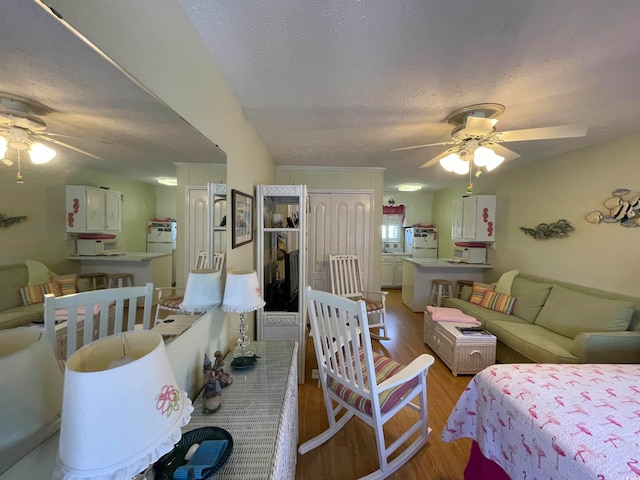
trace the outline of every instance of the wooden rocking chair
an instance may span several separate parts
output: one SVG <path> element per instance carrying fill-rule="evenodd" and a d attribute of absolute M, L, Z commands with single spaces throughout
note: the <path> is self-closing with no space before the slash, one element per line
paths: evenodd
<path fill-rule="evenodd" d="M 376 318 L 377 320 L 369 323 L 369 328 L 374 329 L 379 329 L 380 334 L 372 332 L 369 333 L 375 338 L 382 340 L 390 340 L 387 333 L 386 316 L 386 297 L 389 292 L 383 291 L 365 291 L 363 281 L 362 271 L 360 267 L 358 255 L 346 254 L 340 255 L 329 255 L 332 293 L 336 295 L 354 300 L 364 300 L 369 318 Z"/>
<path fill-rule="evenodd" d="M 306 286 L 305 294 L 329 426 L 326 431 L 302 444 L 298 450 L 300 454 L 304 454 L 332 438 L 352 417 L 356 416 L 372 427 L 375 433 L 380 468 L 362 479 L 385 479 L 410 460 L 429 439 L 431 431 L 427 423 L 427 392 L 426 375 L 435 358 L 423 353 L 406 367 L 390 359 L 372 352 L 365 302 L 361 300 L 356 302 L 327 292 L 316 291 Z M 405 407 L 412 409 L 419 413 L 417 421 L 388 446 L 385 440 L 383 425 Z M 393 453 L 401 446 L 407 447 L 392 459 Z"/>

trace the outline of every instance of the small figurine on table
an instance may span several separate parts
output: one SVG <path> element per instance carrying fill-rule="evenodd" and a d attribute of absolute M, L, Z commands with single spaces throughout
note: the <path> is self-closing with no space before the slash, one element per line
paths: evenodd
<path fill-rule="evenodd" d="M 225 365 L 221 351 L 216 351 L 214 355 L 215 359 L 213 366 L 213 372 L 215 380 L 219 381 L 222 388 L 224 388 L 229 385 L 233 384 L 233 379 L 231 375 L 223 370 L 223 366 Z"/>
<path fill-rule="evenodd" d="M 205 352 L 203 366 L 204 379 L 203 400 L 203 413 L 213 413 L 219 409 L 222 403 L 221 388 L 221 384 L 216 378 L 215 371 L 207 354 Z"/>
<path fill-rule="evenodd" d="M 214 383 L 209 383 L 205 384 L 203 394 L 203 413 L 213 413 L 217 411 L 220 407 L 222 402 L 221 389 L 220 382 L 216 380 Z"/>

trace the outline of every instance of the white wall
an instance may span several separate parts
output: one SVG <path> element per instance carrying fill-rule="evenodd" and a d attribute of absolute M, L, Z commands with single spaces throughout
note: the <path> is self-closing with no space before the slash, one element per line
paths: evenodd
<path fill-rule="evenodd" d="M 497 194 L 495 250 L 489 250 L 489 260 L 495 266 L 485 277 L 492 282 L 504 271 L 516 269 L 533 274 L 638 297 L 640 290 L 640 227 L 628 228 L 617 224 L 590 224 L 584 218 L 587 213 L 594 210 L 606 211 L 602 203 L 616 188 L 626 188 L 640 193 L 640 179 L 636 174 L 638 167 L 637 153 L 640 149 L 640 135 L 634 135 L 609 143 L 564 155 L 523 167 L 495 171 L 474 182 L 474 194 Z M 435 194 L 434 219 L 441 228 L 440 237 L 443 245 L 450 250 L 442 256 L 451 256 L 452 246 L 450 235 L 452 198 L 464 195 L 465 186 L 461 185 Z M 520 227 L 534 227 L 541 223 L 550 223 L 565 218 L 575 227 L 575 231 L 564 239 L 535 240 L 520 231 Z"/>
<path fill-rule="evenodd" d="M 155 198 L 155 218 L 166 218 L 177 219 L 177 186 L 171 186 L 159 185 L 154 188 Z"/>

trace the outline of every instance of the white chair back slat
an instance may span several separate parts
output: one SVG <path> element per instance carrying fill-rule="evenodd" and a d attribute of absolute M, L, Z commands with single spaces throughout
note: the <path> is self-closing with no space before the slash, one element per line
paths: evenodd
<path fill-rule="evenodd" d="M 213 270 L 214 270 L 218 271 L 222 269 L 224 262 L 225 256 L 225 252 L 214 252 Z"/>
<path fill-rule="evenodd" d="M 78 348 L 100 338 L 113 334 L 135 329 L 136 323 L 138 299 L 144 298 L 143 313 L 143 328 L 150 329 L 150 323 L 154 288 L 152 283 L 148 283 L 144 286 L 125 287 L 96 290 L 57 297 L 51 294 L 45 295 L 44 308 L 45 332 L 58 358 L 64 360 L 74 353 Z M 66 324 L 66 352 L 59 352 L 56 330 L 56 310 L 67 309 L 66 317 L 57 320 Z M 99 306 L 99 314 L 94 314 L 97 306 Z M 80 336 L 79 330 L 83 332 Z"/>
<path fill-rule="evenodd" d="M 349 298 L 360 298 L 364 289 L 358 255 L 329 255 L 332 293 Z"/>
<path fill-rule="evenodd" d="M 205 251 L 200 251 L 196 260 L 195 268 L 196 270 L 201 269 L 207 269 L 209 264 L 208 259 L 208 253 Z"/>

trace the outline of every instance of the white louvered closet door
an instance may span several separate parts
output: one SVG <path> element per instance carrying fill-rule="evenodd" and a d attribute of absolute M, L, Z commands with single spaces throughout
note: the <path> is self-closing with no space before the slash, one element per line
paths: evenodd
<path fill-rule="evenodd" d="M 373 226 L 372 215 L 373 191 L 310 191 L 309 196 L 308 237 L 307 284 L 317 290 L 331 291 L 331 285 L 328 258 L 328 254 L 358 254 L 361 260 L 365 289 L 370 288 L 372 272 L 372 244 Z"/>

